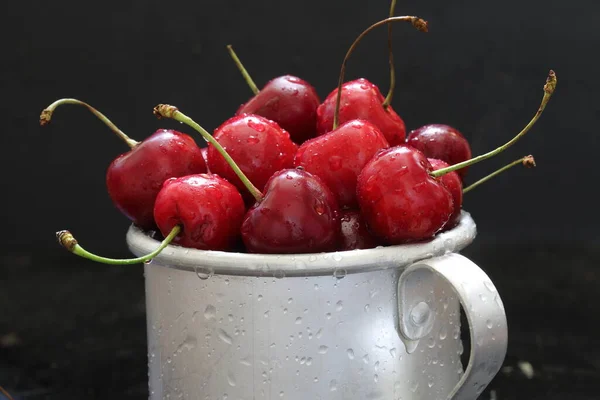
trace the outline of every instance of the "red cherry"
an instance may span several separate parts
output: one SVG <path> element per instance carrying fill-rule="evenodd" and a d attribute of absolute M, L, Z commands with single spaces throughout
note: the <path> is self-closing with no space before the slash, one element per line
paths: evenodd
<path fill-rule="evenodd" d="M 206 165 L 199 148 L 190 136 L 173 130 L 160 129 L 126 153 L 119 156 L 109 166 L 106 176 L 106 183 L 110 197 L 118 209 L 137 225 L 145 229 L 149 229 L 155 226 L 153 215 L 153 211 L 155 200 L 165 180 L 174 177 L 206 172 Z"/>
<path fill-rule="evenodd" d="M 239 236 L 240 228 L 245 211 L 244 202 L 237 188 L 223 178 L 209 174 L 198 174 L 177 178 L 173 178 L 166 180 L 156 199 L 154 215 L 157 224 L 162 234 L 166 236 L 175 226 L 180 225 L 183 229 L 173 242 L 185 247 L 209 250 L 227 250 L 233 246 Z"/>
<path fill-rule="evenodd" d="M 454 208 L 449 220 L 444 226 L 443 230 L 447 230 L 455 227 L 460 219 L 463 199 L 463 191 L 461 177 L 456 173 L 459 171 L 452 171 L 438 178 L 441 183 L 448 189 L 452 196 Z M 428 158 L 433 170 L 436 170 L 448 167 L 450 165 L 444 161 L 438 159 Z"/>
<path fill-rule="evenodd" d="M 153 210 L 156 197 L 165 179 L 199 173 L 203 173 L 207 171 L 206 163 L 202 156 L 200 149 L 190 136 L 173 130 L 160 129 L 141 143 L 130 138 L 117 127 L 104 115 L 88 104 L 79 100 L 67 98 L 57 100 L 42 111 L 40 118 L 40 124 L 45 125 L 49 123 L 56 108 L 64 104 L 71 104 L 83 106 L 96 116 L 130 147 L 130 151 L 119 156 L 110 165 L 107 171 L 106 180 L 109 195 L 117 208 L 135 224 L 144 229 L 151 229 L 156 226 L 153 217 Z"/>
<path fill-rule="evenodd" d="M 274 122 L 258 115 L 242 115 L 231 118 L 215 130 L 213 137 L 218 141 L 252 183 L 261 191 L 269 179 L 276 171 L 293 167 L 293 159 L 298 147 L 291 140 L 289 134 Z M 214 146 L 209 145 L 207 157 L 210 171 L 230 181 L 246 196 L 248 192 L 242 182 L 224 158 Z"/>
<path fill-rule="evenodd" d="M 302 253 L 323 252 L 336 250 L 338 244 L 340 227 L 339 214 L 339 209 L 334 196 L 330 190 L 318 177 L 299 169 L 287 169 L 275 173 L 265 187 L 264 198 L 253 206 L 247 213 L 244 219 L 241 230 L 243 240 L 247 250 L 253 253 Z"/>
<path fill-rule="evenodd" d="M 366 224 L 359 211 L 353 210 L 346 210 L 341 212 L 341 246 L 340 250 L 348 250 L 373 248 L 378 245 L 377 241 L 371 234 L 367 228 Z"/>
<path fill-rule="evenodd" d="M 462 134 L 456 129 L 450 126 L 441 124 L 430 124 L 411 131 L 406 141 L 407 144 L 423 152 L 427 157 L 438 159 L 444 161 L 450 165 L 453 165 L 467 160 L 471 158 L 471 150 L 468 142 Z M 457 171 L 463 181 L 469 167 L 465 167 Z"/>
<path fill-rule="evenodd" d="M 282 128 L 288 131 L 293 141 L 297 143 L 301 143 L 308 139 L 316 136 L 316 110 L 321 102 L 316 91 L 309 83 L 295 76 L 286 75 L 275 78 L 267 83 L 256 95 L 238 109 L 236 115 L 247 113 L 259 115 L 275 122 Z"/>
<path fill-rule="evenodd" d="M 341 125 L 335 130 L 306 142 L 300 146 L 294 160 L 294 165 L 303 167 L 307 171 L 321 178 L 336 196 L 340 207 L 345 208 L 357 208 L 356 191 L 356 183 L 358 175 L 366 163 L 380 150 L 390 146 L 381 133 L 375 126 L 368 122 L 360 120 L 352 120 Z"/>
<path fill-rule="evenodd" d="M 361 212 L 372 233 L 386 244 L 396 244 L 427 239 L 440 230 L 449 219 L 453 211 L 452 195 L 439 180 L 429 175 L 432 167 L 423 153 L 409 146 L 401 145 L 380 152 L 366 165 L 358 177 L 357 196 Z"/>
<path fill-rule="evenodd" d="M 404 143 L 406 130 L 404 122 L 390 105 L 386 110 L 382 105 L 384 98 L 377 86 L 365 79 L 362 78 L 342 84 L 342 91 L 339 118 L 340 124 L 353 119 L 360 119 L 368 121 L 378 128 L 392 147 Z M 317 110 L 317 134 L 323 134 L 332 130 L 338 89 L 334 89 L 327 97 Z"/>

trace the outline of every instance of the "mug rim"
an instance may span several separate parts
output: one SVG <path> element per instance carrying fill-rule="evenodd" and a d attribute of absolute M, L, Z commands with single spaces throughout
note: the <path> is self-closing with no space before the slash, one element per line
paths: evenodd
<path fill-rule="evenodd" d="M 318 253 L 294 254 L 260 254 L 192 249 L 170 244 L 147 265 L 163 267 L 192 272 L 204 278 L 213 275 L 228 275 L 283 278 L 283 277 L 332 275 L 341 278 L 347 274 L 404 267 L 417 261 L 461 250 L 471 243 L 476 236 L 476 225 L 470 214 L 463 210 L 458 225 L 448 231 L 439 233 L 430 240 L 423 242 L 389 246 L 379 246 L 375 248 Z M 145 255 L 156 249 L 161 244 L 135 225 L 131 225 L 127 232 L 126 239 L 130 251 L 137 256 Z"/>

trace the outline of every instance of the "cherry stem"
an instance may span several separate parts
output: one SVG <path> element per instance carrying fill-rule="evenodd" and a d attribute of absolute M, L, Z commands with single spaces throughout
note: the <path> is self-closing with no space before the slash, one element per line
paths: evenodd
<path fill-rule="evenodd" d="M 43 110 L 40 116 L 40 125 L 44 126 L 50 123 L 54 110 L 59 106 L 65 104 L 70 104 L 81 105 L 85 107 L 105 124 L 131 148 L 136 146 L 140 143 L 130 138 L 115 125 L 103 114 L 85 102 L 71 98 L 64 98 L 56 101 Z"/>
<path fill-rule="evenodd" d="M 390 84 L 388 92 L 384 101 L 382 104 L 385 109 L 390 105 L 393 97 L 393 93 L 395 88 L 396 79 L 393 54 L 392 45 L 392 24 L 388 24 L 388 53 L 389 57 L 390 77 Z M 396 0 L 392 0 L 390 6 L 389 17 L 393 17 L 395 13 Z"/>
<path fill-rule="evenodd" d="M 345 72 L 346 64 L 350 56 L 358 44 L 363 38 L 365 36 L 374 29 L 380 26 L 394 22 L 403 21 L 408 21 L 418 30 L 424 32 L 428 32 L 428 25 L 426 21 L 415 16 L 401 16 L 397 17 L 391 17 L 380 21 L 372 25 L 360 34 L 350 47 L 347 52 L 342 63 L 338 84 L 336 105 L 333 124 L 333 129 L 337 129 L 338 125 L 341 97 L 341 89 L 343 84 Z"/>
<path fill-rule="evenodd" d="M 261 201 L 263 197 L 262 193 L 257 189 L 241 170 L 222 146 L 214 139 L 212 135 L 189 117 L 182 113 L 174 106 L 163 104 L 159 104 L 154 109 L 154 114 L 158 117 L 170 118 L 185 124 L 189 126 L 201 134 L 205 141 L 216 148 L 217 150 L 233 170 L 258 203 Z"/>
<path fill-rule="evenodd" d="M 9 400 L 13 400 L 13 398 L 1 385 L 0 388 L 0 393 L 1 393 Z"/>
<path fill-rule="evenodd" d="M 494 150 L 454 165 L 431 172 L 430 175 L 435 177 L 439 177 L 447 173 L 464 168 L 497 155 L 515 143 L 530 130 L 540 117 L 556 88 L 557 80 L 555 72 L 550 70 L 548 77 L 544 86 L 544 95 L 540 105 L 535 115 L 525 127 L 514 137 L 508 142 Z"/>
<path fill-rule="evenodd" d="M 532 155 L 528 155 L 512 162 L 510 164 L 506 165 L 490 174 L 482 178 L 463 189 L 463 194 L 468 192 L 480 185 L 486 182 L 494 177 L 515 166 L 520 164 L 528 168 L 532 168 L 536 166 L 535 161 Z"/>
<path fill-rule="evenodd" d="M 60 231 L 56 233 L 57 239 L 62 246 L 72 253 L 81 257 L 100 263 L 112 265 L 129 265 L 143 263 L 153 259 L 155 257 L 165 248 L 169 245 L 174 238 L 182 231 L 181 226 L 177 225 L 170 232 L 167 237 L 163 240 L 158 248 L 152 252 L 144 256 L 130 259 L 115 259 L 102 257 L 89 252 L 81 247 L 70 231 L 66 230 Z"/>
<path fill-rule="evenodd" d="M 227 49 L 234 62 L 239 70 L 243 76 L 246 82 L 252 91 L 255 95 L 259 93 L 259 89 L 237 56 L 233 49 L 232 45 L 227 45 Z"/>

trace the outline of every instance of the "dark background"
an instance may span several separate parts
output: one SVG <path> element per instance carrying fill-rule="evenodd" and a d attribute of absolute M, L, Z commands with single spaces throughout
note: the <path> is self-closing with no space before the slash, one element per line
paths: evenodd
<path fill-rule="evenodd" d="M 224 48 L 231 42 L 259 87 L 275 76 L 290 73 L 310 81 L 323 99 L 336 85 L 341 61 L 349 45 L 364 28 L 386 16 L 389 5 L 385 0 L 223 1 L 114 1 L 92 2 L 65 0 L 50 2 L 25 1 L 5 3 L 0 20 L 2 43 L 0 70 L 2 123 L 2 223 L 0 286 L 0 384 L 16 396 L 29 399 L 112 398 L 146 398 L 147 392 L 143 280 L 141 267 L 107 267 L 82 260 L 61 250 L 54 240 L 54 231 L 69 228 L 86 248 L 107 256 L 128 256 L 124 236 L 129 222 L 112 207 L 103 182 L 107 165 L 128 148 L 86 110 L 72 105 L 59 108 L 48 128 L 38 127 L 39 111 L 59 97 L 76 97 L 97 107 L 134 139 L 141 140 L 160 127 L 178 127 L 173 121 L 157 121 L 151 111 L 157 103 L 171 103 L 212 131 L 252 95 Z M 429 34 L 418 33 L 406 24 L 394 25 L 398 83 L 393 105 L 411 130 L 427 123 L 446 123 L 461 129 L 477 155 L 505 142 L 525 125 L 538 107 L 548 69 L 555 69 L 559 80 L 557 91 L 536 127 L 507 153 L 471 169 L 469 182 L 520 156 L 533 153 L 539 166 L 534 171 L 516 168 L 466 196 L 464 206 L 478 222 L 479 237 L 464 253 L 484 268 L 496 283 L 507 307 L 510 341 L 505 367 L 481 398 L 516 399 L 593 399 L 600 390 L 600 340 L 598 336 L 600 246 L 596 158 L 598 149 L 599 81 L 595 57 L 600 46 L 599 3 L 594 0 L 416 1 L 400 0 L 396 10 L 399 15 L 419 15 L 430 22 Z M 365 76 L 387 92 L 386 28 L 379 28 L 360 45 L 348 64 L 347 80 Z M 518 367 L 522 360 L 531 363 L 535 374 L 530 378 Z M 189 128 L 180 128 L 198 138 Z"/>

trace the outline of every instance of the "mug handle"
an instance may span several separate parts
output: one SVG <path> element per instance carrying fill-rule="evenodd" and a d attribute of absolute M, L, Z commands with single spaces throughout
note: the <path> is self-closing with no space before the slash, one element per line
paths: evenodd
<path fill-rule="evenodd" d="M 468 365 L 459 381 L 448 396 L 448 400 L 472 400 L 477 398 L 498 372 L 506 355 L 508 334 L 506 317 L 503 304 L 495 287 L 487 275 L 474 263 L 464 256 L 452 253 L 442 256 L 422 260 L 411 265 L 401 274 L 398 285 L 399 332 L 405 340 L 416 345 L 420 339 L 429 334 L 433 326 L 435 318 L 434 302 L 432 298 L 431 286 L 426 283 L 436 276 L 444 279 L 454 289 L 465 312 L 469 326 L 471 347 Z"/>

